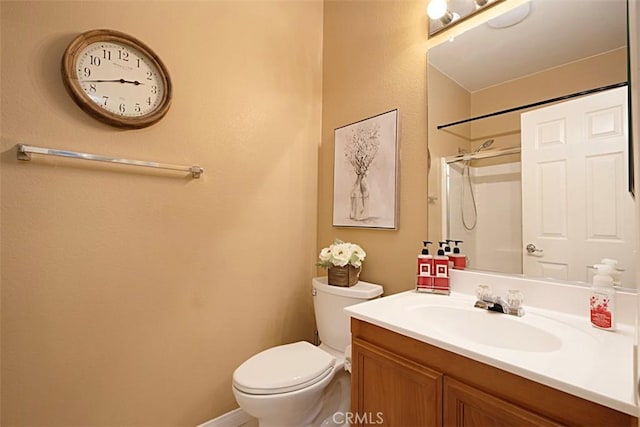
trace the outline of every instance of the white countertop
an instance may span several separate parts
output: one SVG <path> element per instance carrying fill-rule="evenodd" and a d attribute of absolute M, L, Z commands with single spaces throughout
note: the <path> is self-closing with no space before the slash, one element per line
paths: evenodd
<path fill-rule="evenodd" d="M 525 315 L 521 318 L 474 308 L 475 296 L 453 292 L 450 296 L 428 294 L 408 291 L 348 307 L 344 310 L 348 315 L 432 345 L 451 351 L 469 358 L 634 416 L 639 416 L 634 396 L 634 360 L 633 350 L 635 329 L 631 325 L 618 323 L 616 331 L 605 331 L 592 327 L 587 316 L 578 316 L 524 305 Z M 490 320 L 492 327 L 479 330 L 478 325 L 486 325 L 483 320 Z M 443 322 L 441 317 L 434 321 L 433 314 L 452 317 Z M 544 345 L 538 349 L 535 342 L 539 338 Z M 520 331 L 520 335 L 510 333 L 509 328 Z M 464 331 L 459 335 L 450 329 Z M 469 319 L 478 319 L 482 322 L 470 322 Z M 484 319 L 482 313 L 492 317 Z"/>

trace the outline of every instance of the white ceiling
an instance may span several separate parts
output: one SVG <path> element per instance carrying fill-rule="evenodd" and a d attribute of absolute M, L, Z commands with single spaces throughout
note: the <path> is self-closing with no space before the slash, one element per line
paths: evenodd
<path fill-rule="evenodd" d="M 626 0 L 531 0 L 531 10 L 529 16 L 517 25 L 501 29 L 495 29 L 484 23 L 464 33 L 451 42 L 446 42 L 429 50 L 429 62 L 443 73 L 471 92 L 584 58 L 622 47 L 626 45 Z"/>

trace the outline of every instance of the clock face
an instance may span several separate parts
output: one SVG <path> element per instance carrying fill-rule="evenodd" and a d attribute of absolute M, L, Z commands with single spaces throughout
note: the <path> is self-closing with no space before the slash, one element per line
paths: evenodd
<path fill-rule="evenodd" d="M 96 42 L 89 45 L 78 53 L 75 70 L 78 82 L 80 86 L 90 100 L 98 106 L 118 116 L 131 117 L 138 117 L 150 114 L 159 108 L 165 89 L 163 81 L 160 77 L 158 68 L 149 57 L 137 49 L 120 43 L 112 42 Z"/>
<path fill-rule="evenodd" d="M 76 103 L 86 112 L 95 118 L 113 126 L 124 128 L 142 128 L 158 122 L 168 111 L 171 101 L 172 86 L 165 66 L 150 48 L 138 40 L 126 34 L 111 30 L 92 30 L 77 36 L 66 49 L 62 61 L 62 76 L 66 89 Z"/>

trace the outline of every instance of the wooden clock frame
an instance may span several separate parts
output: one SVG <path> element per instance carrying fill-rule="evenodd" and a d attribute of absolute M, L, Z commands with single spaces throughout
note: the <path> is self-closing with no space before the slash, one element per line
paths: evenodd
<path fill-rule="evenodd" d="M 125 33 L 107 29 L 98 29 L 82 33 L 73 39 L 63 54 L 61 66 L 62 80 L 67 91 L 78 106 L 89 115 L 102 122 L 115 127 L 127 129 L 137 129 L 147 127 L 157 122 L 164 117 L 170 107 L 172 96 L 172 85 L 168 70 L 164 64 L 151 48 L 139 40 Z M 164 92 L 157 108 L 148 114 L 137 117 L 120 116 L 101 107 L 91 100 L 82 88 L 75 71 L 77 59 L 84 48 L 91 44 L 100 42 L 113 42 L 122 44 L 142 52 L 153 64 L 159 72 L 159 77 L 164 87 Z"/>

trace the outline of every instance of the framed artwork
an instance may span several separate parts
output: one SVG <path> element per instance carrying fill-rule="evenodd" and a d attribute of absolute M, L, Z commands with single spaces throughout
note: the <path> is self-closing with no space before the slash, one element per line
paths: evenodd
<path fill-rule="evenodd" d="M 398 108 L 390 111 L 335 129 L 334 138 L 334 180 L 333 203 L 333 226 L 344 227 L 356 227 L 397 230 L 397 192 L 398 170 Z"/>

